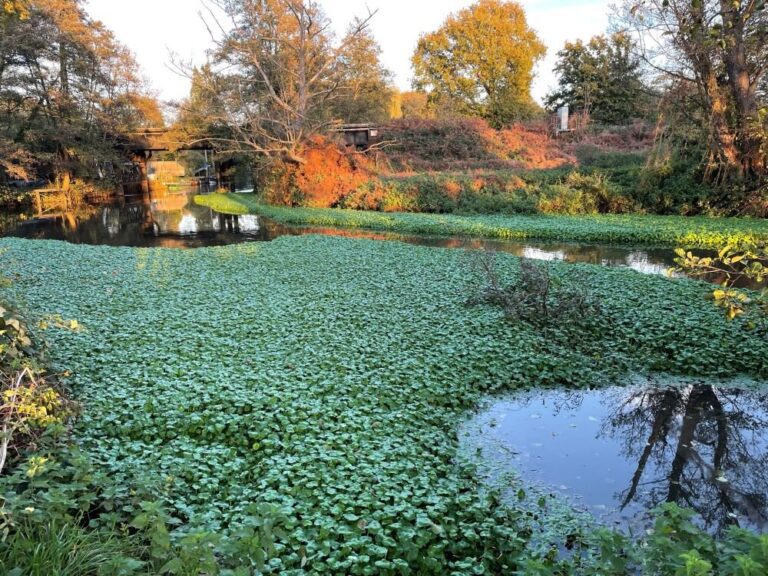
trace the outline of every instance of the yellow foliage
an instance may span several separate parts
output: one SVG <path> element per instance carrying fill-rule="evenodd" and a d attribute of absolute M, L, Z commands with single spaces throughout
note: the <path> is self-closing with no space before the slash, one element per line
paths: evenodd
<path fill-rule="evenodd" d="M 29 427 L 44 428 L 53 424 L 62 423 L 63 419 L 59 411 L 63 404 L 62 400 L 58 392 L 51 388 L 40 387 L 31 382 L 31 384 L 5 390 L 2 395 L 3 399 L 4 409 L 15 410 L 17 419 Z"/>
<path fill-rule="evenodd" d="M 523 7 L 517 2 L 509 0 L 480 0 L 473 5 L 450 16 L 438 30 L 422 36 L 412 58 L 416 88 L 430 93 L 431 101 L 463 114 L 475 115 L 485 118 L 496 128 L 507 125 L 514 120 L 528 117 L 535 108 L 530 92 L 535 65 L 546 54 L 546 48 L 534 31 L 528 25 Z"/>
<path fill-rule="evenodd" d="M 29 459 L 26 474 L 29 478 L 33 478 L 45 470 L 45 465 L 48 461 L 48 458 L 38 456 L 34 456 Z"/>
<path fill-rule="evenodd" d="M 402 94 L 398 89 L 393 89 L 391 93 L 389 105 L 389 119 L 399 119 L 403 117 L 403 112 L 402 107 L 403 101 Z"/>
<path fill-rule="evenodd" d="M 28 8 L 26 4 L 23 0 L 3 0 L 3 11 L 7 14 L 14 14 L 19 16 L 22 20 L 27 19 L 29 15 Z"/>

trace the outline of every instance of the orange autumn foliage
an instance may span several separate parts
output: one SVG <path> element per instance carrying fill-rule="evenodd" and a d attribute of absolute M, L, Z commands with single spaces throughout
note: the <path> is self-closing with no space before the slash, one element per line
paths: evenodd
<path fill-rule="evenodd" d="M 392 174 L 422 173 L 430 171 L 441 172 L 464 172 L 476 170 L 493 170 L 546 169 L 576 164 L 576 158 L 562 147 L 562 143 L 549 135 L 546 124 L 536 125 L 515 125 L 502 130 L 494 130 L 485 121 L 475 118 L 455 118 L 435 119 L 413 118 L 392 121 L 381 128 L 382 138 L 393 143 L 383 150 Z"/>
<path fill-rule="evenodd" d="M 305 163 L 296 169 L 294 177 L 295 185 L 303 200 L 302 204 L 311 207 L 335 207 L 341 199 L 371 180 L 373 175 L 364 156 L 343 150 L 335 143 L 319 136 L 314 138 L 304 152 L 303 156 Z"/>

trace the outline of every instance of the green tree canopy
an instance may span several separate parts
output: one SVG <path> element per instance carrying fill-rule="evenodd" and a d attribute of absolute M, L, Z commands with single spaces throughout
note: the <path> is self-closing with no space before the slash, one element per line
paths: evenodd
<path fill-rule="evenodd" d="M 572 109 L 588 112 L 595 121 L 605 124 L 619 124 L 645 115 L 648 110 L 648 92 L 643 83 L 639 58 L 635 55 L 633 41 L 627 34 L 617 33 L 610 36 L 595 36 L 586 44 L 580 40 L 566 43 L 563 49 L 558 52 L 558 60 L 554 70 L 558 76 L 558 87 L 545 99 L 545 106 L 550 110 L 568 104 Z"/>
<path fill-rule="evenodd" d="M 335 100 L 334 111 L 338 118 L 348 123 L 367 122 L 382 122 L 390 118 L 390 107 L 394 91 L 392 87 L 393 74 L 381 63 L 381 48 L 369 29 L 360 27 L 361 20 L 356 20 L 349 26 L 347 34 L 342 43 L 344 47 L 339 60 L 342 87 L 339 98 Z"/>
<path fill-rule="evenodd" d="M 412 59 L 415 75 L 415 89 L 429 91 L 431 102 L 439 107 L 448 107 L 459 113 L 483 117 L 497 127 L 530 115 L 535 108 L 530 92 L 535 66 L 546 53 L 546 49 L 534 31 L 528 25 L 522 6 L 515 1 L 495 0 L 481 0 L 475 4 L 450 16 L 438 30 L 421 37 Z"/>

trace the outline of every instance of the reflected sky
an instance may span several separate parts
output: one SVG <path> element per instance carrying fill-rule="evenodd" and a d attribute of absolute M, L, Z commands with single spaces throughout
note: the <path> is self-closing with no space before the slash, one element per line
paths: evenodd
<path fill-rule="evenodd" d="M 715 534 L 734 524 L 764 532 L 768 530 L 768 394 L 698 382 L 672 387 L 657 385 L 634 388 L 611 388 L 593 391 L 540 391 L 494 402 L 461 430 L 460 437 L 466 454 L 478 454 L 488 482 L 492 484 L 508 472 L 515 472 L 526 482 L 565 496 L 575 505 L 590 512 L 607 523 L 638 529 L 647 528 L 649 510 L 667 501 L 693 508 L 698 514 L 698 523 Z"/>

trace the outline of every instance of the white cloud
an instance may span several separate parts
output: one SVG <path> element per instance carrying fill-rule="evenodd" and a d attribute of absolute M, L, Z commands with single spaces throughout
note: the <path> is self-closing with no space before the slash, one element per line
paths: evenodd
<path fill-rule="evenodd" d="M 209 42 L 209 36 L 199 14 L 205 8 L 200 0 L 133 0 L 129 3 L 112 0 L 89 0 L 87 7 L 93 17 L 103 21 L 119 39 L 133 50 L 143 70 L 164 99 L 180 99 L 187 94 L 189 82 L 171 69 L 169 53 L 174 52 L 184 60 L 202 61 Z M 433 30 L 440 26 L 448 14 L 471 4 L 472 0 L 319 0 L 341 35 L 353 17 L 367 14 L 368 9 L 378 11 L 371 24 L 373 33 L 382 46 L 384 64 L 395 72 L 397 84 L 404 89 L 409 89 L 411 80 L 410 59 L 420 34 Z M 553 67 L 556 53 L 568 39 L 586 38 L 604 31 L 607 25 L 608 2 L 601 0 L 522 0 L 530 23 L 548 47 L 548 55 L 539 68 L 533 91 L 538 100 L 554 85 Z"/>

